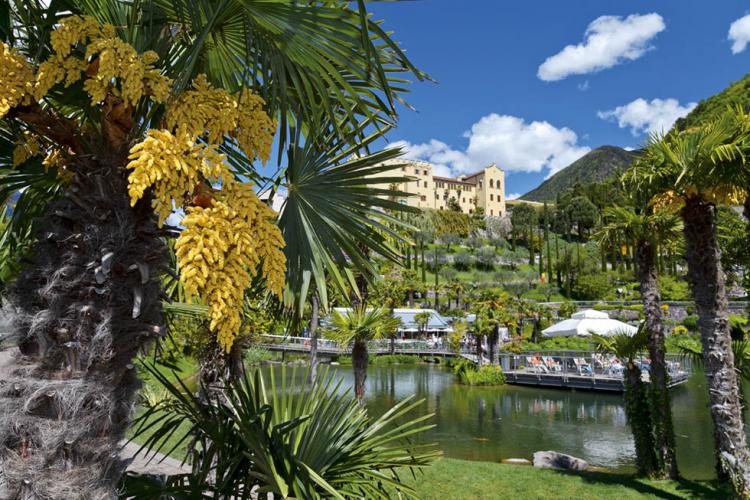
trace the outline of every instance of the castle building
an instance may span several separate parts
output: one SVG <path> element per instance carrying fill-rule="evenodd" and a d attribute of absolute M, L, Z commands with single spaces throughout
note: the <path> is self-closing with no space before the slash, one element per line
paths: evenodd
<path fill-rule="evenodd" d="M 462 175 L 455 178 L 433 176 L 433 165 L 424 161 L 400 159 L 389 160 L 384 164 L 401 164 L 400 169 L 379 173 L 378 176 L 391 177 L 402 175 L 410 179 L 398 185 L 397 189 L 412 195 L 396 200 L 408 205 L 426 209 L 447 210 L 449 201 L 452 197 L 456 201 L 462 212 L 469 214 L 474 213 L 478 208 L 482 208 L 486 216 L 502 216 L 506 214 L 505 191 L 505 172 L 494 163 L 475 173 L 467 176 Z"/>

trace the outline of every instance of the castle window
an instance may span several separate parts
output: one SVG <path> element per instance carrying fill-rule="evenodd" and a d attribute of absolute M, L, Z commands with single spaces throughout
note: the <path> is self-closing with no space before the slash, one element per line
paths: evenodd
<path fill-rule="evenodd" d="M 426 188 L 428 185 L 427 181 L 424 181 L 424 187 Z"/>
<path fill-rule="evenodd" d="M 490 210 L 490 215 L 493 216 L 494 216 L 494 211 L 492 210 Z"/>
<path fill-rule="evenodd" d="M 490 188 L 493 188 L 494 187 L 494 183 L 493 179 L 490 179 Z"/>
<path fill-rule="evenodd" d="M 494 201 L 494 195 L 492 194 L 490 194 L 490 201 Z"/>
<path fill-rule="evenodd" d="M 421 196 L 421 201 L 426 201 L 426 196 L 424 195 Z"/>
<path fill-rule="evenodd" d="M 464 197 L 462 200 L 463 203 L 466 203 L 466 199 Z"/>

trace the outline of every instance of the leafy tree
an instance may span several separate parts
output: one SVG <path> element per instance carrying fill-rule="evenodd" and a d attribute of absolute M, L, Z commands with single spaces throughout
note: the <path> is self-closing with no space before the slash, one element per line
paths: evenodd
<path fill-rule="evenodd" d="M 446 205 L 448 210 L 455 212 L 460 212 L 462 211 L 460 205 L 457 200 L 454 196 L 451 196 L 447 201 Z"/>
<path fill-rule="evenodd" d="M 484 243 L 484 239 L 480 237 L 475 235 L 476 236 L 471 236 L 465 240 L 464 244 L 469 247 L 472 251 L 474 251 L 481 247 Z"/>
<path fill-rule="evenodd" d="M 585 232 L 594 227 L 597 222 L 599 212 L 596 206 L 585 196 L 578 196 L 570 200 L 566 208 L 570 222 L 576 226 L 580 240 L 584 239 Z"/>
<path fill-rule="evenodd" d="M 490 270 L 494 267 L 497 257 L 494 247 L 488 246 L 484 246 L 477 251 L 476 256 L 477 262 L 484 268 Z"/>
<path fill-rule="evenodd" d="M 471 255 L 466 251 L 462 250 L 458 252 L 453 256 L 453 260 L 454 266 L 458 269 L 463 270 L 467 270 L 471 265 L 473 259 Z"/>
<path fill-rule="evenodd" d="M 347 346 L 351 344 L 355 394 L 358 399 L 363 402 L 365 394 L 365 384 L 369 359 L 367 343 L 371 340 L 387 338 L 400 326 L 400 319 L 394 317 L 388 308 L 367 308 L 363 305 L 348 309 L 345 313 L 334 310 L 331 321 L 333 329 L 332 338 L 341 344 Z"/>
<path fill-rule="evenodd" d="M 434 229 L 434 233 L 437 238 L 440 238 L 447 233 L 454 233 L 463 238 L 468 237 L 475 228 L 470 215 L 459 212 L 448 210 L 427 210 L 426 213 L 432 222 Z"/>
<path fill-rule="evenodd" d="M 446 246 L 446 250 L 449 254 L 451 251 L 451 247 L 460 243 L 462 238 L 457 234 L 452 232 L 448 232 L 440 236 L 440 242 Z"/>
<path fill-rule="evenodd" d="M 746 152 L 750 143 L 750 120 L 741 110 L 727 113 L 705 125 L 650 140 L 644 157 L 631 166 L 625 178 L 650 193 L 662 193 L 652 200 L 653 207 L 672 206 L 679 209 L 684 225 L 688 274 L 698 314 L 710 403 L 718 454 L 722 459 L 723 470 L 730 478 L 737 496 L 750 496 L 750 457 L 741 417 L 741 407 L 729 327 L 725 278 L 717 236 L 715 210 L 716 204 L 739 204 L 749 184 Z"/>
<path fill-rule="evenodd" d="M 122 466 L 116 450 L 127 428 L 138 384 L 132 358 L 151 341 L 164 335 L 160 275 L 168 254 L 162 238 L 176 231 L 160 225 L 176 205 L 187 210 L 177 250 L 184 287 L 207 305 L 218 354 L 230 350 L 240 325 L 245 289 L 253 285 L 281 294 L 301 311 L 312 279 L 325 302 L 325 268 L 335 283 L 346 283 L 341 267 L 373 269 L 359 243 L 393 259 L 398 258 L 370 218 L 386 217 L 382 209 L 400 209 L 368 176 L 385 170 L 374 165 L 397 156 L 397 151 L 358 156 L 361 146 L 373 142 L 373 125 L 383 131 L 394 124 L 404 70 L 422 78 L 378 22 L 370 20 L 361 1 L 355 7 L 339 3 L 261 2 L 251 8 L 240 2 L 223 2 L 220 8 L 210 1 L 130 2 L 101 0 L 78 2 L 3 2 L 0 35 L 0 67 L 5 68 L 0 98 L 0 200 L 16 199 L 11 227 L 19 235 L 34 223 L 39 235 L 30 263 L 10 294 L 19 311 L 18 329 L 26 354 L 36 355 L 39 369 L 8 381 L 24 388 L 23 401 L 2 399 L 5 414 L 0 462 L 11 493 L 42 498 L 114 497 Z M 260 186 L 286 185 L 289 193 L 280 224 L 247 180 Z M 289 159 L 282 177 L 264 178 L 255 167 L 270 158 L 273 140 Z M 52 392 L 61 399 L 54 404 L 37 398 Z M 30 405 L 50 408 L 33 414 L 22 410 Z M 34 477 L 31 493 L 20 481 Z M 281 299 L 268 297 L 269 308 L 281 304 Z M 15 460 L 22 448 L 30 459 Z"/>
<path fill-rule="evenodd" d="M 527 243 L 529 251 L 529 262 L 533 265 L 534 251 L 532 240 L 534 228 L 538 225 L 538 213 L 531 205 L 523 203 L 514 207 L 511 216 L 512 228 L 516 238 L 522 234 Z"/>

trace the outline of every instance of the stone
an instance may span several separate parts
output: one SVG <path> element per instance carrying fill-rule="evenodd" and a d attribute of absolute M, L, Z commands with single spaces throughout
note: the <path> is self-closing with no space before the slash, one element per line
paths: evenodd
<path fill-rule="evenodd" d="M 589 466 L 587 462 L 581 459 L 565 454 L 554 451 L 539 451 L 534 453 L 533 458 L 533 466 L 539 468 L 549 468 L 569 470 L 582 471 L 587 470 Z"/>
<path fill-rule="evenodd" d="M 532 465 L 532 462 L 526 459 L 520 458 L 508 458 L 506 459 L 502 459 L 501 462 L 502 464 L 519 465 Z"/>

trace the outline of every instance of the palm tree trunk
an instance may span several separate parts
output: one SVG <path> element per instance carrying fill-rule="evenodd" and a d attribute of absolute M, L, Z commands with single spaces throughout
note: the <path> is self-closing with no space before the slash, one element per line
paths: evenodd
<path fill-rule="evenodd" d="M 477 336 L 476 339 L 476 346 L 477 364 L 480 369 L 483 365 L 483 349 L 482 344 L 483 336 Z"/>
<path fill-rule="evenodd" d="M 699 200 L 690 198 L 681 211 L 687 245 L 688 279 L 692 287 L 699 319 L 698 323 L 703 346 L 704 367 L 708 384 L 710 407 L 718 449 L 724 470 L 730 477 L 737 496 L 745 498 L 750 496 L 750 456 L 743 427 L 741 408 L 728 319 L 728 307 L 725 289 L 725 278 L 720 259 L 721 254 L 716 235 L 714 207 Z"/>
<path fill-rule="evenodd" d="M 319 362 L 318 355 L 318 332 L 319 312 L 320 306 L 317 292 L 315 290 L 311 297 L 311 315 L 309 331 L 310 339 L 310 358 L 309 381 L 311 384 L 317 379 L 317 370 Z"/>
<path fill-rule="evenodd" d="M 746 227 L 747 233 L 747 244 L 750 245 L 750 196 L 746 196 L 746 197 L 743 203 L 743 214 L 745 218 L 748 223 Z M 748 294 L 750 294 L 750 285 L 748 285 L 747 290 Z"/>
<path fill-rule="evenodd" d="M 633 360 L 628 360 L 625 375 L 625 409 L 629 425 L 633 434 L 636 454 L 636 464 L 640 475 L 651 476 L 656 467 L 657 461 L 651 427 L 651 418 L 649 412 L 648 398 L 645 392 L 646 388 L 641 380 L 641 368 L 634 364 Z"/>
<path fill-rule="evenodd" d="M 660 303 L 660 296 L 658 288 L 658 275 L 655 263 L 656 248 L 649 240 L 639 240 L 637 247 L 637 252 L 640 288 L 644 311 L 646 327 L 649 333 L 648 349 L 651 361 L 650 370 L 651 383 L 650 394 L 652 402 L 651 409 L 651 419 L 653 427 L 659 468 L 654 472 L 657 477 L 677 479 L 678 473 L 675 451 L 675 440 L 668 387 L 665 353 L 665 340 Z"/>
<path fill-rule="evenodd" d="M 154 222 L 149 200 L 143 200 L 131 209 L 127 191 L 125 156 L 101 147 L 98 155 L 79 160 L 72 168 L 76 172 L 65 198 L 50 204 L 45 215 L 37 221 L 39 239 L 29 265 L 9 291 L 9 299 L 15 310 L 14 329 L 20 343 L 37 352 L 22 369 L 3 375 L 6 389 L 0 393 L 0 464 L 6 489 L 12 498 L 116 498 L 116 486 L 125 467 L 118 451 L 131 419 L 136 394 L 140 386 L 133 358 L 151 341 L 163 333 L 159 275 L 168 252 Z"/>
<path fill-rule="evenodd" d="M 364 402 L 365 392 L 365 384 L 367 376 L 367 371 L 369 360 L 366 341 L 358 339 L 354 341 L 352 351 L 352 361 L 354 380 L 355 395 L 360 402 Z"/>
<path fill-rule="evenodd" d="M 496 365 L 496 358 L 495 354 L 496 352 L 496 348 L 499 336 L 498 326 L 495 325 L 488 339 L 489 340 L 488 344 L 488 353 L 490 358 L 490 362 L 493 366 Z"/>

